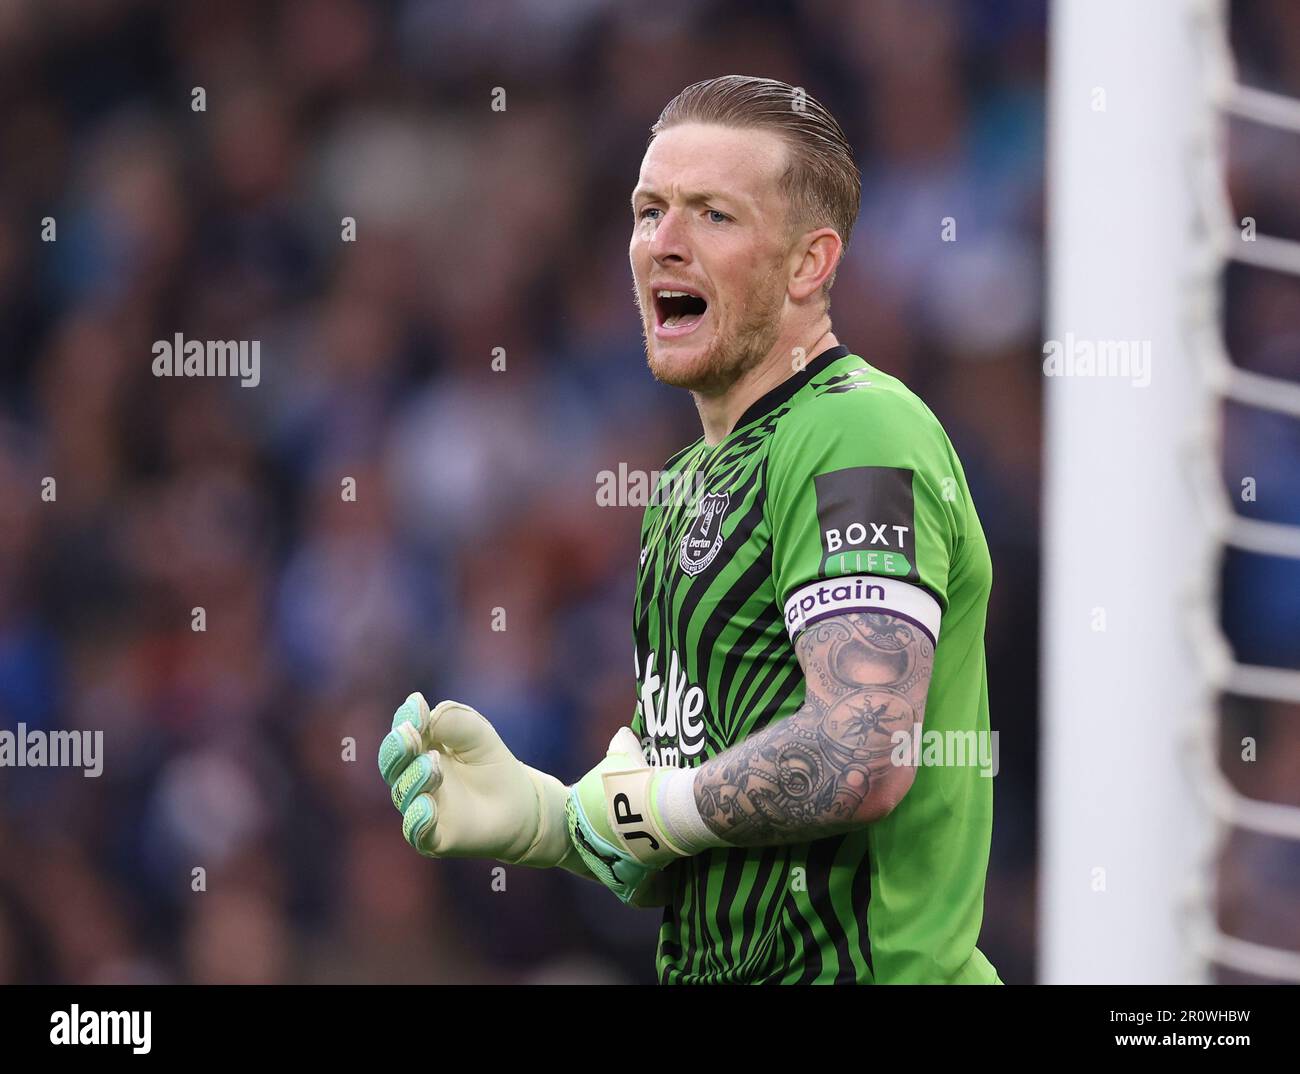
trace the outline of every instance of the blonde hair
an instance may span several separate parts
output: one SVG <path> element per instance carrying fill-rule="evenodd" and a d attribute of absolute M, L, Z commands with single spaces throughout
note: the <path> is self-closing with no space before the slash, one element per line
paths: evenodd
<path fill-rule="evenodd" d="M 651 128 L 650 142 L 662 131 L 685 123 L 706 123 L 736 128 L 770 130 L 781 136 L 789 148 L 789 165 L 779 181 L 779 188 L 788 199 L 791 235 L 803 230 L 828 226 L 836 230 L 846 251 L 860 207 L 861 179 L 853 154 L 840 124 L 823 105 L 800 88 L 772 79 L 739 75 L 729 75 L 690 85 L 670 101 Z M 836 276 L 834 269 L 822 288 L 827 293 Z"/>

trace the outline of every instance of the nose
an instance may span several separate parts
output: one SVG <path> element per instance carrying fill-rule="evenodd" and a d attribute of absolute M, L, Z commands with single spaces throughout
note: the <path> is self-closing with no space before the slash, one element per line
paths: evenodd
<path fill-rule="evenodd" d="M 689 262 L 690 254 L 686 239 L 683 214 L 674 209 L 667 209 L 658 220 L 651 223 L 652 229 L 648 244 L 648 250 L 652 258 L 659 264 L 677 264 Z"/>

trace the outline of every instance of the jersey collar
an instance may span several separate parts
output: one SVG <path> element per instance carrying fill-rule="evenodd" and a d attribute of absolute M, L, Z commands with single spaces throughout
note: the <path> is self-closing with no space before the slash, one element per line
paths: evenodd
<path fill-rule="evenodd" d="M 798 371 L 754 402 L 742 415 L 733 427 L 733 432 L 770 413 L 789 400 L 814 377 L 836 361 L 852 353 L 847 345 L 838 345 L 822 352 L 808 362 L 802 370 Z"/>

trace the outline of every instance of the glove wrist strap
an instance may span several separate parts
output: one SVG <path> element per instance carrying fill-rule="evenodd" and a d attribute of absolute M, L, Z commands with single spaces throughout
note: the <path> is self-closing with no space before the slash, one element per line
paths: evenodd
<path fill-rule="evenodd" d="M 707 826 L 695 802 L 694 787 L 699 770 L 672 767 L 642 768 L 629 771 L 605 773 L 603 777 L 610 824 L 627 851 L 644 864 L 662 865 L 665 854 L 677 857 L 688 857 L 709 848 L 729 845 Z"/>
<path fill-rule="evenodd" d="M 695 800 L 695 783 L 699 772 L 698 768 L 663 767 L 656 770 L 650 793 L 652 815 L 667 841 L 684 856 L 690 856 L 709 848 L 730 845 L 707 826 Z"/>

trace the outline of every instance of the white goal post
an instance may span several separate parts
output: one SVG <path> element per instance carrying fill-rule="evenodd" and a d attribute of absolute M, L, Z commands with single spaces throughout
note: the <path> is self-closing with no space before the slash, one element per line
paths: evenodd
<path fill-rule="evenodd" d="M 1045 351 L 1065 358 L 1045 372 L 1043 699 L 1040 885 L 1040 980 L 1047 983 L 1187 983 L 1209 980 L 1213 964 L 1269 978 L 1300 981 L 1300 955 L 1222 934 L 1214 916 L 1215 856 L 1232 826 L 1300 839 L 1300 809 L 1244 798 L 1225 780 L 1217 761 L 1217 705 L 1222 692 L 1300 701 L 1300 672 L 1239 664 L 1219 627 L 1218 569 L 1225 544 L 1277 556 L 1300 556 L 1300 529 L 1237 517 L 1219 476 L 1223 398 L 1300 416 L 1300 386 L 1236 369 L 1223 343 L 1221 270 L 1228 259 L 1300 274 L 1300 243 L 1261 235 L 1244 242 L 1226 194 L 1224 121 L 1229 114 L 1300 134 L 1300 102 L 1238 84 L 1223 0 L 1056 0 L 1051 9 L 1049 62 L 1048 251 L 1050 282 Z"/>

